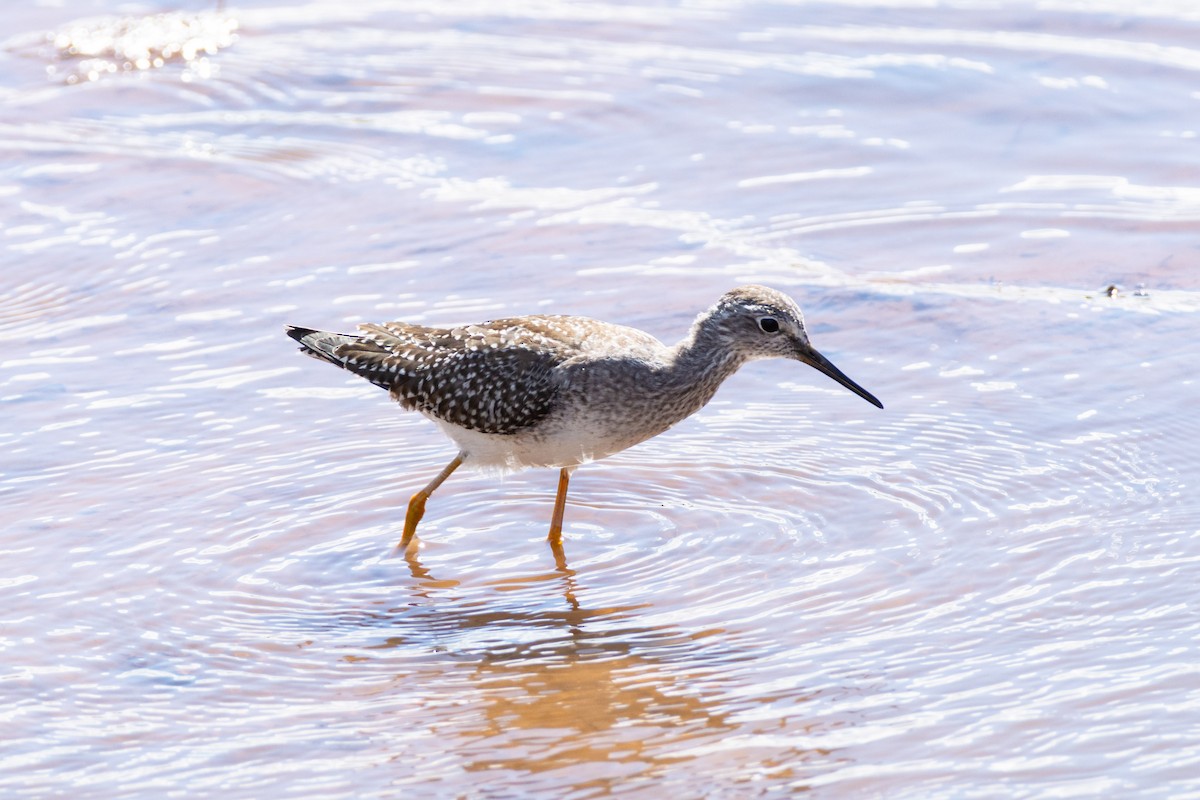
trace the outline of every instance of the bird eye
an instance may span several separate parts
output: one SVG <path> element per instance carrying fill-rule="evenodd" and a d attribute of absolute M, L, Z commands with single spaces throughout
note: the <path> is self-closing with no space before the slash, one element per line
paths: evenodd
<path fill-rule="evenodd" d="M 761 330 L 767 333 L 777 333 L 780 329 L 780 325 L 776 319 L 768 316 L 760 318 L 758 321 Z"/>

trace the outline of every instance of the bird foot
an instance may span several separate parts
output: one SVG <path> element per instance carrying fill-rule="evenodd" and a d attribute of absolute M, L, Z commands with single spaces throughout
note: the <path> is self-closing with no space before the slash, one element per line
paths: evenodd
<path fill-rule="evenodd" d="M 427 497 L 423 492 L 417 492 L 410 500 L 407 511 L 402 539 L 399 544 L 400 549 L 406 549 L 415 535 L 417 526 L 424 514 Z"/>

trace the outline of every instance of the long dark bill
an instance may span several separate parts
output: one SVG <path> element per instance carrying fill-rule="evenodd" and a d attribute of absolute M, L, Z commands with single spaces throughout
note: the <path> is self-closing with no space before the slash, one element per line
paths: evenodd
<path fill-rule="evenodd" d="M 797 358 L 831 378 L 864 399 L 881 409 L 883 408 L 882 403 L 875 397 L 848 377 L 830 361 L 813 348 L 809 347 L 798 352 Z"/>

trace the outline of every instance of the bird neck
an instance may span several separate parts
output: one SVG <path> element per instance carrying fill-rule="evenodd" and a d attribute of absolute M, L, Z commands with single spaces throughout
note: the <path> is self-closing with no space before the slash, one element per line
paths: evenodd
<path fill-rule="evenodd" d="M 702 318 L 695 323 L 687 337 L 672 348 L 671 366 L 664 387 L 665 391 L 687 396 L 691 399 L 695 410 L 707 403 L 715 393 L 723 381 L 732 375 L 746 361 L 746 357 L 731 347 L 729 341 L 708 319 Z"/>

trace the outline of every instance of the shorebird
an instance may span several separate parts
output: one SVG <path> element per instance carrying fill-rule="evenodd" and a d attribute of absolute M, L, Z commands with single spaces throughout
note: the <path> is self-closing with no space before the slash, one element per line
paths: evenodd
<path fill-rule="evenodd" d="M 617 453 L 661 433 L 705 406 L 725 379 L 750 360 L 781 357 L 806 363 L 881 409 L 883 404 L 825 358 L 810 343 L 799 306 L 787 295 L 765 286 L 747 285 L 725 293 L 712 307 L 699 315 L 681 342 L 669 347 L 641 330 L 579 316 L 537 315 L 507 318 L 451 328 L 437 328 L 402 322 L 359 325 L 357 334 L 335 333 L 287 325 L 286 333 L 300 344 L 302 352 L 345 369 L 389 391 L 395 401 L 432 419 L 459 448 L 456 457 L 430 482 L 410 498 L 400 548 L 409 546 L 431 494 L 461 465 L 508 470 L 544 466 L 560 469 L 548 540 L 559 546 L 569 478 L 576 466 Z"/>

